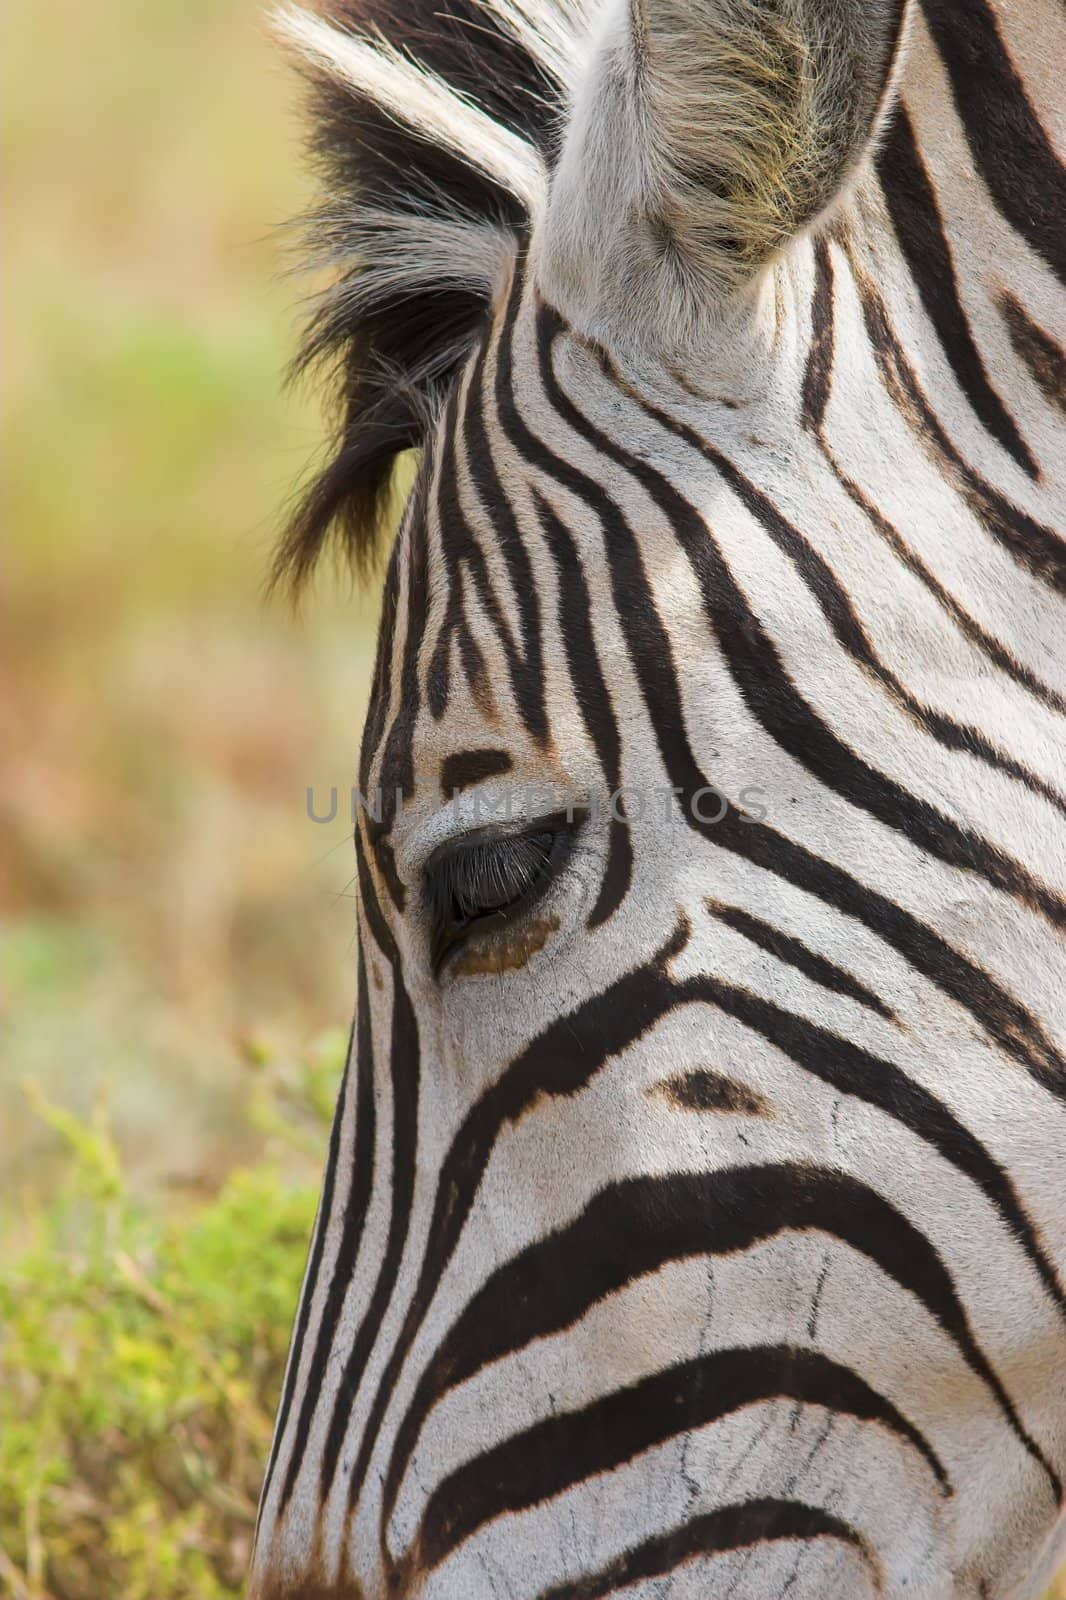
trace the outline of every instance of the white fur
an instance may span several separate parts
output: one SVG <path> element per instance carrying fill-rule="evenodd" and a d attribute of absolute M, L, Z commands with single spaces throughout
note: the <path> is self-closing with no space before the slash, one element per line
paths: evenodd
<path fill-rule="evenodd" d="M 514 241 L 509 231 L 472 220 L 429 214 L 399 214 L 361 210 L 341 224 L 335 244 L 327 254 L 331 265 L 358 267 L 333 294 L 345 303 L 354 320 L 379 303 L 436 286 L 456 285 L 490 297 L 513 261 Z"/>
<path fill-rule="evenodd" d="M 773 5 L 747 0 L 610 0 L 600 10 L 586 65 L 575 90 L 562 155 L 553 179 L 548 222 L 541 243 L 540 269 L 549 294 L 578 328 L 617 347 L 642 349 L 654 359 L 705 365 L 724 340 L 736 347 L 757 306 L 759 279 L 769 263 L 789 250 L 799 233 L 840 203 L 878 132 L 889 103 L 897 41 L 890 37 L 888 8 L 878 0 L 781 0 Z"/>
<path fill-rule="evenodd" d="M 275 14 L 275 27 L 280 37 L 316 67 L 368 97 L 385 112 L 426 139 L 442 142 L 456 155 L 503 186 L 534 213 L 541 209 L 546 191 L 543 164 L 529 145 L 495 122 L 426 69 L 415 63 L 384 39 L 347 33 L 296 7 L 284 7 Z"/>
<path fill-rule="evenodd" d="M 576 87 L 583 63 L 583 53 L 577 46 L 588 29 L 593 8 L 584 0 L 481 0 L 486 12 L 505 27 L 554 80 L 568 89 Z"/>

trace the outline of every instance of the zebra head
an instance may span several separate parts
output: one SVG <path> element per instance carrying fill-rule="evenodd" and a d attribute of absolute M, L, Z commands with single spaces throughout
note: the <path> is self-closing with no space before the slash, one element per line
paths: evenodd
<path fill-rule="evenodd" d="M 335 362 L 342 416 L 336 447 L 282 547 L 281 569 L 301 579 L 334 532 L 358 561 L 369 556 L 399 452 L 417 447 L 421 460 L 391 555 L 358 788 L 359 961 L 356 1019 L 263 1496 L 250 1591 L 255 1600 L 575 1600 L 620 1593 L 677 1600 L 1022 1600 L 1053 1567 L 1066 1461 L 1066 963 L 1063 946 L 1066 833 L 1063 486 L 1066 481 L 1066 182 L 1052 140 L 1066 46 L 1059 0 L 839 0 L 606 0 L 359 0 L 330 21 L 291 11 L 280 24 L 307 66 L 326 190 L 311 229 L 315 256 L 335 269 L 305 352 Z"/>

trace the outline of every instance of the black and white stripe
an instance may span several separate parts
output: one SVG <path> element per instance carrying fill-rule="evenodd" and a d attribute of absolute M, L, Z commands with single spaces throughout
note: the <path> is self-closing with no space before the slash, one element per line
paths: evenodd
<path fill-rule="evenodd" d="M 1066 63 L 1066 18 L 1052 1 L 935 0 L 844 15 L 837 0 L 665 0 L 597 15 L 529 0 L 428 10 L 407 1 L 348 15 L 350 35 L 289 17 L 317 89 L 327 189 L 316 236 L 341 267 L 308 349 L 339 360 L 343 414 L 336 452 L 297 520 L 278 569 L 303 576 L 333 527 L 365 559 L 396 452 L 417 444 L 422 464 L 390 560 L 359 786 L 385 803 L 358 826 L 360 946 L 356 1020 L 261 1508 L 251 1591 L 256 1600 L 632 1596 L 695 1600 L 1024 1600 L 1049 1579 L 1066 1523 L 1066 647 L 1066 184 L 1050 116 L 1048 58 Z M 795 123 L 778 195 L 751 193 L 772 118 Z M 647 139 L 651 179 L 614 171 Z"/>

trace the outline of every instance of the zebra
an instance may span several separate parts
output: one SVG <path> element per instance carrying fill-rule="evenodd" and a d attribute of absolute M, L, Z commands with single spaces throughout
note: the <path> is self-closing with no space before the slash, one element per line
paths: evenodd
<path fill-rule="evenodd" d="M 249 1593 L 253 1600 L 586 1600 L 620 1593 L 641 1600 L 1018 1600 L 1041 1593 L 1062 1557 L 1066 1463 L 1066 610 L 1066 123 L 1066 11 L 1053 0 L 340 0 L 330 16 L 285 9 L 276 22 L 306 76 L 322 195 L 308 223 L 309 260 L 327 274 L 298 363 L 334 375 L 339 426 L 279 549 L 276 576 L 300 584 L 330 547 L 363 570 L 394 528 L 355 808 L 359 933 L 355 1019 L 260 1507 Z M 393 504 L 398 459 L 418 452 L 402 516 Z"/>

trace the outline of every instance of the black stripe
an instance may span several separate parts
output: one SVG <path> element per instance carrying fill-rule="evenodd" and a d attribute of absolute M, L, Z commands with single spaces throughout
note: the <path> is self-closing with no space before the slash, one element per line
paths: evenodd
<path fill-rule="evenodd" d="M 927 397 L 893 329 L 882 295 L 852 253 L 850 260 L 875 361 L 888 394 L 915 436 L 924 444 L 986 532 L 1004 548 L 1023 570 L 1061 594 L 1066 592 L 1066 542 L 1053 530 L 1038 522 L 985 480 L 964 458 L 949 437 Z"/>
<path fill-rule="evenodd" d="M 947 1472 L 920 1430 L 852 1370 L 815 1351 L 788 1346 L 725 1349 L 700 1356 L 655 1373 L 579 1408 L 546 1418 L 469 1461 L 445 1478 L 431 1495 L 406 1564 L 419 1573 L 436 1566 L 481 1527 L 503 1515 L 524 1511 L 596 1475 L 612 1472 L 663 1442 L 760 1402 L 787 1399 L 880 1424 L 921 1454 L 944 1493 L 951 1493 Z"/>
<path fill-rule="evenodd" d="M 1066 796 L 1019 761 L 995 746 L 980 728 L 971 723 L 959 723 L 916 698 L 878 656 L 849 597 L 827 561 L 754 485 L 723 455 L 697 433 L 627 387 L 626 392 L 650 416 L 675 437 L 680 438 L 714 466 L 736 492 L 790 562 L 819 605 L 837 640 L 866 675 L 886 690 L 898 704 L 925 732 L 947 749 L 968 755 L 1028 788 L 1066 816 Z M 827 281 L 831 293 L 831 268 L 827 253 L 817 274 L 816 301 Z M 608 357 L 602 366 L 608 378 L 618 381 Z M 817 400 L 811 400 L 811 418 L 817 414 Z M 817 314 L 832 317 L 830 299 L 828 314 L 824 307 Z M 817 393 L 820 380 L 813 378 L 811 384 Z M 825 347 L 825 329 L 820 340 Z"/>
<path fill-rule="evenodd" d="M 319 1499 L 324 1504 L 335 1475 L 355 1396 L 368 1358 L 391 1299 L 408 1232 L 414 1187 L 420 1064 L 417 1022 L 403 979 L 401 957 L 381 913 L 362 849 L 358 851 L 360 902 L 366 928 L 391 967 L 393 992 L 391 1012 L 390 1065 L 392 1105 L 392 1150 L 391 1205 L 386 1241 L 373 1289 L 349 1349 L 335 1399 L 320 1464 Z M 350 1482 L 352 1498 L 357 1494 L 365 1469 L 368 1429 Z"/>
<path fill-rule="evenodd" d="M 292 1495 L 304 1456 L 344 1301 L 355 1269 L 371 1197 L 375 1163 L 376 1114 L 373 1052 L 365 954 L 360 942 L 358 961 L 358 988 L 356 1018 L 356 1084 L 355 1135 L 349 1186 L 344 1202 L 339 1243 L 311 1359 L 304 1382 L 304 1392 L 279 1508 L 284 1509 Z M 309 1306 L 321 1262 L 316 1263 L 313 1279 L 309 1277 L 307 1301 Z M 344 1112 L 344 1092 L 336 1115 L 338 1129 Z"/>
<path fill-rule="evenodd" d="M 893 1011 L 873 992 L 852 975 L 776 927 L 738 908 L 709 899 L 704 903 L 712 915 L 778 959 L 791 965 L 821 986 L 852 998 L 892 1022 L 898 1021 Z"/>
<path fill-rule="evenodd" d="M 405 1354 L 453 1254 L 502 1126 L 515 1123 L 544 1097 L 577 1094 L 607 1062 L 680 1005 L 700 1002 L 715 1006 L 742 1022 L 811 1074 L 842 1092 L 871 1104 L 909 1130 L 975 1184 L 1011 1230 L 1060 1310 L 1066 1310 L 1066 1297 L 1008 1175 L 970 1131 L 944 1105 L 892 1063 L 740 987 L 707 974 L 678 984 L 666 976 L 665 966 L 682 944 L 680 932 L 647 969 L 638 969 L 549 1026 L 514 1062 L 467 1116 L 442 1164 L 419 1281 L 400 1343 Z M 384 1484 L 383 1523 L 389 1514 L 424 1418 L 437 1396 L 425 1374 L 397 1432 Z M 447 1382 L 461 1381 L 450 1373 Z"/>
<path fill-rule="evenodd" d="M 637 968 L 550 1025 L 529 1044 L 467 1114 L 441 1165 L 418 1281 L 386 1375 L 391 1386 L 425 1316 L 458 1243 L 502 1127 L 517 1123 L 541 1098 L 576 1095 L 609 1060 L 645 1034 L 675 1004 L 675 990 L 662 969 L 687 943 L 688 927 L 682 922 L 649 965 Z M 410 1407 L 395 1437 L 383 1491 L 382 1524 L 386 1522 L 420 1423 Z"/>
<path fill-rule="evenodd" d="M 974 162 L 998 210 L 1061 280 L 1066 280 L 1066 173 L 1026 95 L 1025 88 L 997 28 L 994 13 L 985 0 L 922 0 L 922 7 L 930 32 L 947 70 L 955 103 Z"/>
<path fill-rule="evenodd" d="M 681 810 L 687 824 L 715 844 L 800 887 L 841 912 L 864 923 L 973 1016 L 1004 1051 L 1024 1065 L 1049 1093 L 1066 1100 L 1066 1063 L 1038 1020 L 992 977 L 902 907 L 778 831 L 729 809 L 714 825 L 702 822 L 689 802 Z M 694 756 L 685 731 L 678 679 L 669 637 L 657 612 L 635 535 L 624 515 L 599 483 L 561 457 L 523 426 L 515 431 L 519 447 L 532 462 L 582 500 L 602 525 L 616 611 L 626 623 L 625 637 L 664 764 L 674 787 L 688 798 L 710 785 Z M 568 408 L 582 428 L 590 427 L 560 391 L 546 350 L 542 350 L 542 377 L 548 396 L 559 409 Z"/>
<path fill-rule="evenodd" d="M 359 779 L 362 793 L 368 797 L 370 785 L 370 768 L 382 737 L 389 703 L 388 684 L 392 671 L 399 597 L 401 551 L 404 545 L 406 525 L 415 517 L 424 493 L 425 458 L 423 458 L 405 517 L 391 554 L 383 583 L 374 668 L 360 752 Z"/>
<path fill-rule="evenodd" d="M 909 117 L 903 107 L 898 105 L 878 155 L 878 172 L 893 226 L 923 303 L 945 355 L 962 390 L 981 424 L 1031 478 L 1039 478 L 1039 469 L 1007 409 L 989 381 L 960 300 L 954 264 L 934 191 L 920 154 Z"/>
<path fill-rule="evenodd" d="M 290 1344 L 290 1350 L 281 1399 L 275 1422 L 272 1446 L 260 1495 L 259 1518 L 266 1504 L 295 1393 L 296 1382 L 309 1320 L 314 1291 L 321 1267 L 328 1221 L 332 1207 L 339 1153 L 340 1126 L 344 1118 L 350 1070 L 354 1021 L 349 1036 L 345 1069 L 332 1122 L 323 1184 L 311 1249 Z"/>
<path fill-rule="evenodd" d="M 861 1253 L 916 1300 L 951 1339 L 968 1368 L 989 1389 L 1015 1436 L 1046 1475 L 1057 1496 L 1062 1492 L 1058 1476 L 1024 1426 L 998 1376 L 975 1339 L 966 1312 L 940 1256 L 922 1232 L 874 1190 L 843 1172 L 796 1164 L 782 1163 L 710 1171 L 637 1176 L 599 1190 L 575 1221 L 532 1243 L 494 1271 L 465 1305 L 420 1376 L 400 1433 L 409 1435 L 408 1417 L 420 1423 L 444 1394 L 486 1367 L 572 1326 L 608 1296 L 671 1263 L 695 1257 L 737 1254 L 788 1231 L 818 1231 Z"/>
<path fill-rule="evenodd" d="M 451 753 L 441 762 L 440 785 L 444 797 L 449 797 L 475 784 L 496 776 L 500 776 L 511 770 L 513 765 L 510 755 L 503 749 L 487 747 L 473 750 L 464 750 Z"/>
<path fill-rule="evenodd" d="M 452 642 L 458 640 L 460 659 L 473 700 L 487 713 L 494 699 L 484 656 L 467 618 L 464 577 L 468 574 L 492 628 L 501 643 L 510 672 L 521 677 L 523 665 L 493 590 L 482 552 L 460 506 L 457 485 L 457 445 L 459 396 L 452 396 L 447 423 L 438 444 L 438 462 L 436 478 L 436 514 L 448 599 L 427 670 L 427 703 L 434 720 L 441 720 L 447 708 L 450 692 L 450 667 Z M 485 361 L 484 349 L 479 353 L 471 381 L 475 382 Z"/>
<path fill-rule="evenodd" d="M 803 422 L 813 432 L 824 457 L 844 491 L 869 520 L 874 531 L 882 538 L 897 558 L 923 583 L 967 638 L 1001 671 L 1053 710 L 1066 714 L 1066 699 L 1043 683 L 970 615 L 907 544 L 900 533 L 839 464 L 824 434 L 824 414 L 829 395 L 834 328 L 834 282 L 832 261 L 827 242 L 822 238 L 815 245 L 815 287 L 812 299 L 812 340 L 804 382 Z"/>
<path fill-rule="evenodd" d="M 835 323 L 832 269 L 828 241 L 820 236 L 814 243 L 815 283 L 812 299 L 810 343 L 801 396 L 801 414 L 804 426 L 813 431 L 821 430 L 831 390 L 835 337 Z"/>
<path fill-rule="evenodd" d="M 372 812 L 380 811 L 380 820 L 369 814 L 366 819 L 367 837 L 386 885 L 397 906 L 403 906 L 404 892 L 385 833 L 394 808 L 395 793 L 389 793 L 389 782 L 411 782 L 410 752 L 405 762 L 402 747 L 403 718 L 391 730 L 383 753 L 379 786 L 380 807 L 375 804 L 369 777 L 385 732 L 391 698 L 390 688 L 396 673 L 396 632 L 401 596 L 401 577 L 406 580 L 406 608 L 407 630 L 399 665 L 401 696 L 410 695 L 412 667 L 417 660 L 417 640 L 412 638 L 411 629 L 422 627 L 426 573 L 425 512 L 429 478 L 428 462 L 423 457 L 390 559 L 384 584 L 374 672 L 360 752 L 360 789 Z M 417 679 L 414 684 L 416 702 L 407 721 L 412 724 L 417 704 Z"/>
<path fill-rule="evenodd" d="M 621 741 L 612 703 L 599 661 L 592 624 L 590 598 L 579 552 L 570 532 L 543 496 L 534 488 L 533 499 L 544 535 L 557 569 L 559 625 L 577 702 L 611 795 L 618 794 L 621 782 Z M 607 863 L 601 888 L 587 925 L 591 929 L 608 920 L 628 893 L 632 876 L 633 852 L 629 826 L 620 799 L 611 818 Z"/>
<path fill-rule="evenodd" d="M 491 530 L 494 546 L 501 551 L 509 573 L 521 631 L 522 651 L 516 651 L 511 675 L 517 709 L 532 738 L 542 747 L 552 742 L 545 704 L 545 675 L 543 659 L 539 592 L 528 551 L 504 483 L 497 472 L 484 419 L 490 392 L 486 366 L 479 371 L 478 396 L 464 408 L 466 457 L 470 475 Z M 520 274 L 516 271 L 511 298 L 495 349 L 495 371 L 491 390 L 498 406 L 500 392 L 507 392 L 511 385 L 511 332 L 520 298 Z M 447 541 L 451 532 L 446 526 L 442 531 L 442 541 Z"/>
<path fill-rule="evenodd" d="M 706 521 L 662 473 L 638 455 L 628 456 L 565 395 L 551 371 L 551 340 L 565 326 L 555 314 L 545 309 L 538 328 L 543 382 L 553 384 L 552 400 L 569 423 L 596 450 L 624 468 L 642 485 L 674 530 L 700 586 L 706 615 L 746 706 L 774 740 L 825 785 L 950 866 L 978 874 L 996 888 L 1040 912 L 1057 928 L 1066 927 L 1066 903 L 1023 865 L 972 829 L 965 828 L 870 764 L 838 738 L 804 698 L 787 673 L 776 645 L 763 627 L 722 554 Z M 818 602 L 837 639 L 855 660 L 888 687 L 944 745 L 984 756 L 989 763 L 1037 788 L 1039 782 L 1025 769 L 990 748 L 979 730 L 957 725 L 919 705 L 878 660 L 844 590 L 826 561 L 733 462 L 693 431 L 629 388 L 625 392 L 643 412 L 706 459 L 791 563 Z M 1066 811 L 1066 801 L 1051 791 L 1052 801 Z"/>
<path fill-rule="evenodd" d="M 472 405 L 456 398 L 456 416 L 449 430 L 448 448 L 440 469 L 440 541 L 451 596 L 448 613 L 434 651 L 431 680 L 446 682 L 445 660 L 451 633 L 462 621 L 460 640 L 467 634 L 462 604 L 462 573 L 467 573 L 504 654 L 514 702 L 526 729 L 541 748 L 551 745 L 544 695 L 545 689 L 539 601 L 528 554 L 512 508 L 496 471 L 482 416 L 488 385 L 486 375 L 489 345 L 479 352 L 469 384 Z M 460 425 L 467 431 L 467 462 L 471 482 L 496 546 L 503 552 L 517 606 L 521 640 L 517 643 L 494 589 L 482 546 L 463 508 L 458 489 L 457 441 Z M 520 276 L 517 272 L 497 347 L 504 352 L 520 298 Z M 445 708 L 439 697 L 432 709 L 438 718 Z M 502 370 L 509 372 L 506 354 Z"/>
<path fill-rule="evenodd" d="M 407 798 L 414 789 L 413 733 L 421 698 L 418 675 L 418 659 L 426 621 L 428 584 L 425 507 L 430 485 L 426 474 L 419 473 L 418 492 L 404 527 L 403 571 L 407 581 L 405 633 L 401 657 L 397 711 L 386 735 L 379 768 L 379 816 L 367 815 L 364 820 L 365 832 L 383 881 L 397 910 L 403 910 L 406 891 L 397 871 L 389 836 L 395 816 L 398 796 Z M 381 682 L 374 687 L 387 711 L 393 674 L 386 666 Z M 380 724 L 376 707 L 371 707 L 376 731 Z M 369 773 L 372 755 L 365 755 L 365 771 Z M 369 780 L 364 777 L 364 795 Z M 367 748 L 367 738 L 364 734 L 364 752 Z"/>
<path fill-rule="evenodd" d="M 766 1098 L 746 1084 L 715 1069 L 701 1067 L 680 1071 L 647 1087 L 646 1093 L 656 1095 L 681 1110 L 755 1117 L 772 1117 L 774 1113 Z"/>
<path fill-rule="evenodd" d="M 795 1501 L 759 1498 L 721 1507 L 630 1549 L 602 1569 L 542 1591 L 537 1600 L 597 1600 L 633 1583 L 667 1574 L 690 1561 L 773 1541 L 810 1541 L 822 1538 L 836 1539 L 854 1548 L 871 1571 L 878 1593 L 882 1587 L 879 1564 L 863 1537 L 846 1522 L 817 1507 Z"/>

